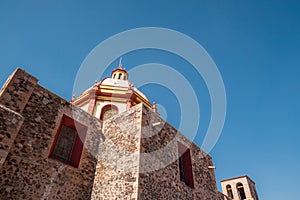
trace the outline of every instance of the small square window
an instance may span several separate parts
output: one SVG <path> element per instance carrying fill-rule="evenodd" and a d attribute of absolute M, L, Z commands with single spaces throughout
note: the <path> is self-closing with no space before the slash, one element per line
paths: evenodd
<path fill-rule="evenodd" d="M 77 167 L 79 166 L 80 158 L 82 153 L 84 141 L 86 135 L 87 127 L 86 127 L 79 123 L 75 121 L 71 118 L 65 115 L 63 115 L 60 126 L 59 127 L 56 135 L 55 140 L 52 146 L 50 156 L 48 157 L 55 159 L 72 166 Z"/>

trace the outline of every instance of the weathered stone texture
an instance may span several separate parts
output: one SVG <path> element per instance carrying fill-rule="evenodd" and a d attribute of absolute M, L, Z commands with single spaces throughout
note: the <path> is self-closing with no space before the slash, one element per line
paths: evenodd
<path fill-rule="evenodd" d="M 184 199 L 196 199 L 213 200 L 220 199 L 216 186 L 215 178 L 213 169 L 207 167 L 212 165 L 212 158 L 180 133 L 173 127 L 167 123 L 158 115 L 141 104 L 131 108 L 127 111 L 115 116 L 104 122 L 103 127 L 104 141 L 100 147 L 95 179 L 92 196 L 92 199 L 144 199 L 164 199 L 173 200 Z M 184 183 L 180 181 L 178 159 L 178 142 L 179 142 L 190 148 L 193 170 L 195 188 L 190 188 Z"/>
<path fill-rule="evenodd" d="M 150 111 L 147 107 L 143 107 L 143 122 L 141 146 L 140 171 L 141 173 L 139 179 L 139 198 L 144 200 L 149 199 L 195 199 L 216 200 L 218 195 L 213 168 L 212 170 L 207 167 L 212 165 L 212 161 L 211 157 L 190 141 L 173 127 L 160 118 L 157 114 Z M 190 149 L 192 163 L 194 182 L 194 188 L 191 188 L 184 183 L 180 181 L 178 158 L 178 141 Z"/>
<path fill-rule="evenodd" d="M 221 192 L 218 192 L 218 196 L 217 200 L 233 200 Z"/>
<path fill-rule="evenodd" d="M 98 147 L 102 136 L 101 131 L 101 126 L 99 120 L 78 108 L 72 106 L 66 101 L 37 84 L 33 84 L 29 75 L 22 70 L 17 70 L 5 85 L 9 88 L 2 89 L 0 98 L 2 104 L 10 109 L 0 107 L 0 114 L 1 146 L 5 151 L 9 151 L 7 156 L 0 170 L 0 199 L 90 199 L 92 185 L 97 159 Z M 48 157 L 60 122 L 63 115 L 69 116 L 75 120 L 88 127 L 87 133 L 79 167 L 77 168 L 70 166 Z M 7 94 L 12 97 L 6 103 Z M 25 98 L 19 98 L 20 95 Z M 20 125 L 20 129 L 16 128 Z"/>
<path fill-rule="evenodd" d="M 17 134 L 24 120 L 22 116 L 15 112 L 1 105 L 0 106 L 0 168 L 1 168 L 13 144 Z"/>
<path fill-rule="evenodd" d="M 18 68 L 15 71 L 8 79 L 2 88 L 0 92 L 0 105 L 3 105 L 17 112 L 22 112 L 28 101 L 31 95 L 38 80 L 34 77 L 23 70 Z"/>
<path fill-rule="evenodd" d="M 216 189 L 214 171 L 207 166 L 213 165 L 211 157 L 203 151 L 173 127 L 167 123 L 158 115 L 142 104 L 137 105 L 103 122 L 103 127 L 99 120 L 37 84 L 37 79 L 18 68 L 7 82 L 0 92 L 0 199 L 12 200 L 25 199 L 91 199 L 114 200 L 118 199 L 145 200 L 159 199 L 170 200 L 187 199 L 220 200 L 225 198 Z M 63 115 L 67 115 L 88 128 L 81 157 L 80 163 L 78 168 L 63 163 L 49 157 Z M 194 181 L 194 189 L 180 181 L 178 157 L 178 142 L 189 148 L 191 156 Z"/>
<path fill-rule="evenodd" d="M 111 118 L 104 122 L 103 127 L 104 140 L 100 147 L 100 154 L 99 154 L 96 172 L 92 195 L 92 199 L 101 199 L 105 200 L 114 199 L 130 199 L 132 200 L 137 199 L 138 185 L 138 173 L 140 141 L 141 125 L 141 117 L 142 103 L 129 110 Z"/>

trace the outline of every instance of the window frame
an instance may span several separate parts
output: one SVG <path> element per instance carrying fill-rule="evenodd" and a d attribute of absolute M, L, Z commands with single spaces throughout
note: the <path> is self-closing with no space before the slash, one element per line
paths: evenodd
<path fill-rule="evenodd" d="M 60 123 L 57 129 L 48 157 L 54 160 L 68 165 L 77 168 L 79 167 L 82 156 L 83 149 L 86 136 L 87 132 L 87 127 L 76 121 L 70 117 L 66 115 L 63 115 L 61 119 Z M 53 153 L 58 141 L 63 126 L 73 129 L 74 133 L 76 134 L 72 145 L 72 149 L 70 153 L 68 162 L 64 162 L 63 160 L 57 159 L 57 158 Z"/>
<path fill-rule="evenodd" d="M 193 173 L 192 160 L 191 153 L 190 149 L 186 147 L 186 146 L 179 142 L 178 143 L 178 165 L 179 173 L 180 177 L 180 181 L 184 183 L 189 187 L 193 189 L 194 189 L 194 177 Z M 183 170 L 182 168 L 183 166 Z M 182 176 L 183 174 L 183 178 Z"/>

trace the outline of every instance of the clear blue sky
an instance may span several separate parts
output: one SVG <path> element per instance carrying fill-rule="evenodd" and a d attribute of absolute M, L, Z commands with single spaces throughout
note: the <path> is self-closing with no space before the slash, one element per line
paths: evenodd
<path fill-rule="evenodd" d="M 21 67 L 38 78 L 41 85 L 67 99 L 71 98 L 75 75 L 84 58 L 96 45 L 110 36 L 128 29 L 149 26 L 165 27 L 185 33 L 200 43 L 209 53 L 219 68 L 226 88 L 228 105 L 226 123 L 221 137 L 211 154 L 217 167 L 216 174 L 218 180 L 240 175 L 247 174 L 255 181 L 259 195 L 262 200 L 298 200 L 300 196 L 299 183 L 300 155 L 300 81 L 299 77 L 300 71 L 300 4 L 296 1 L 201 1 L 128 1 L 61 1 L 56 0 L 30 1 L 1 0 L 0 5 L 0 82 L 1 86 L 15 67 Z M 189 64 L 173 55 L 162 52 L 149 50 L 127 54 L 123 58 L 125 67 L 129 69 L 133 66 L 149 62 L 155 62 L 167 64 L 179 70 L 192 82 L 199 78 L 194 78 L 192 70 L 182 69 Z M 171 92 L 164 88 L 153 85 L 140 88 L 152 99 L 166 106 L 169 121 L 176 126 L 180 115 L 176 100 L 168 101 L 174 97 Z M 203 82 L 199 87 L 198 98 L 202 97 L 203 123 L 200 132 L 206 129 L 209 117 L 209 98 Z M 194 139 L 196 143 L 201 144 L 201 135 Z M 116 60 L 109 69 L 113 69 L 117 64 Z M 95 81 L 90 79 L 91 84 Z"/>

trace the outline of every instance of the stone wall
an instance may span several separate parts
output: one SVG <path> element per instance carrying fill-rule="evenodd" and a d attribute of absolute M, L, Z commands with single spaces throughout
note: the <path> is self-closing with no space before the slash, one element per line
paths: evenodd
<path fill-rule="evenodd" d="M 167 200 L 190 199 L 218 200 L 225 199 L 217 192 L 214 171 L 208 167 L 213 165 L 211 157 L 204 152 L 198 147 L 173 127 L 164 121 L 158 114 L 154 113 L 145 106 L 140 104 L 122 113 L 111 118 L 104 122 L 103 127 L 104 141 L 100 147 L 100 151 L 93 190 L 92 199 L 101 199 L 105 200 L 114 199 L 131 199 L 148 200 L 157 199 Z M 178 141 L 190 149 L 192 162 L 194 182 L 194 188 L 191 188 L 184 183 L 180 181 L 178 159 Z"/>
<path fill-rule="evenodd" d="M 2 165 L 6 159 L 7 156 L 10 151 L 19 130 L 23 122 L 24 118 L 19 114 L 1 105 L 0 106 L 0 167 L 1 169 Z"/>
<path fill-rule="evenodd" d="M 38 80 L 33 76 L 27 73 L 23 70 L 18 68 L 14 72 L 8 79 L 2 88 L 0 92 L 0 105 L 3 105 L 8 108 L 16 112 L 21 113 L 26 105 L 36 85 Z"/>
<path fill-rule="evenodd" d="M 114 199 L 131 200 L 137 200 L 138 184 L 140 139 L 141 130 L 142 104 L 140 104 L 128 110 L 105 121 L 104 120 L 103 127 L 104 140 L 100 147 L 100 152 L 96 172 L 93 190 L 92 199 L 110 200 Z"/>
<path fill-rule="evenodd" d="M 233 200 L 224 194 L 220 192 L 218 192 L 218 200 Z"/>
<path fill-rule="evenodd" d="M 158 114 L 154 113 L 146 107 L 143 107 L 142 120 L 142 131 L 140 164 L 139 189 L 139 199 L 145 200 L 156 199 L 192 199 L 217 200 L 219 195 L 216 186 L 214 171 L 208 167 L 213 165 L 211 157 L 174 128 L 163 120 Z M 185 183 L 180 181 L 178 154 L 178 141 L 190 149 L 194 181 L 194 188 L 189 187 Z"/>
<path fill-rule="evenodd" d="M 96 199 L 108 200 L 115 199 L 130 200 L 163 199 L 189 199 L 218 200 L 222 199 L 216 188 L 214 170 L 208 167 L 213 165 L 211 157 L 203 151 L 173 127 L 167 123 L 158 115 L 142 104 L 137 105 L 105 121 L 102 126 L 99 120 L 37 84 L 37 79 L 20 69 L 17 69 L 8 80 L 0 92 L 0 199 Z M 67 115 L 88 128 L 80 163 L 77 168 L 50 158 L 49 156 L 57 134 L 63 115 Z M 178 158 L 178 141 L 190 149 L 194 187 L 192 188 L 180 181 Z"/>
<path fill-rule="evenodd" d="M 1 152 L 7 151 L 7 155 L 0 166 L 0 199 L 90 199 L 91 192 L 97 159 L 98 148 L 102 135 L 100 131 L 101 126 L 98 120 L 87 113 L 78 108 L 74 107 L 68 102 L 37 84 L 37 80 L 33 77 L 20 69 L 17 69 L 6 83 L 0 94 L 0 126 L 0 147 Z M 59 125 L 63 115 L 66 115 L 81 123 L 88 128 L 80 163 L 78 168 L 73 167 L 48 157 Z"/>

